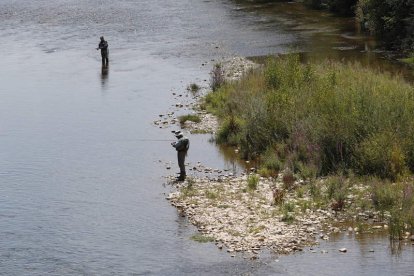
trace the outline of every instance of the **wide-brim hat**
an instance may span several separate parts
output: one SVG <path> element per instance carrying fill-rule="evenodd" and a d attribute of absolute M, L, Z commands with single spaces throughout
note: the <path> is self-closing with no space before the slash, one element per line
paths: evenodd
<path fill-rule="evenodd" d="M 181 137 L 183 136 L 183 133 L 182 132 L 178 130 L 179 131 L 174 131 L 175 137 L 178 137 L 176 138 Z"/>

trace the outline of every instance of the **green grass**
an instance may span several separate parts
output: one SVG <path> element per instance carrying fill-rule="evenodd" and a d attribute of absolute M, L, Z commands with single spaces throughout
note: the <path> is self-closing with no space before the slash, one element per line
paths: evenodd
<path fill-rule="evenodd" d="M 401 59 L 399 60 L 401 61 L 408 64 L 413 65 L 414 65 L 414 56 L 412 56 L 407 58 Z"/>
<path fill-rule="evenodd" d="M 213 200 L 217 199 L 219 195 L 217 191 L 209 190 L 210 189 L 206 190 L 205 191 L 205 197 L 209 199 Z"/>
<path fill-rule="evenodd" d="M 186 114 L 188 115 L 183 115 L 178 117 L 179 121 L 181 125 L 185 124 L 185 122 L 190 121 L 198 123 L 202 120 L 201 119 L 197 114 Z"/>
<path fill-rule="evenodd" d="M 195 83 L 191 83 L 187 88 L 187 90 L 192 91 L 190 92 L 195 93 L 197 92 L 201 89 L 199 85 Z"/>
<path fill-rule="evenodd" d="M 212 237 L 210 237 L 200 234 L 196 234 L 192 236 L 191 235 L 190 239 L 197 242 L 202 243 L 213 242 L 216 240 Z"/>
<path fill-rule="evenodd" d="M 206 130 L 202 129 L 194 129 L 196 130 L 192 130 L 191 133 L 194 134 L 207 134 L 211 132 L 211 131 Z"/>
<path fill-rule="evenodd" d="M 295 206 L 293 203 L 287 202 L 282 205 L 282 216 L 281 221 L 285 222 L 289 224 L 293 223 L 295 220 L 294 209 L 295 211 Z"/>
<path fill-rule="evenodd" d="M 251 191 L 256 190 L 259 182 L 259 177 L 260 179 L 259 175 L 253 174 L 251 175 L 249 175 L 247 179 L 247 185 L 249 190 Z"/>

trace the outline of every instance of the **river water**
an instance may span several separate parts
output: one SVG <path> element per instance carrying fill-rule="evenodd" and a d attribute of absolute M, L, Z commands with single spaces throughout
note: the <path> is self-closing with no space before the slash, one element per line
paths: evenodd
<path fill-rule="evenodd" d="M 324 13 L 308 11 L 295 4 L 253 4 L 240 1 L 186 0 L 167 1 L 153 0 L 87 0 L 83 1 L 67 0 L 1 0 L 0 5 L 0 44 L 2 55 L 0 99 L 0 275 L 302 275 L 414 274 L 414 248 L 411 244 L 405 245 L 399 255 L 392 255 L 385 236 L 356 237 L 341 235 L 316 247 L 317 254 L 308 251 L 290 256 L 277 256 L 266 253 L 257 261 L 244 260 L 242 255 L 234 257 L 217 249 L 213 243 L 201 244 L 189 240 L 196 230 L 164 199 L 169 190 L 164 177 L 176 171 L 175 154 L 168 141 L 172 139 L 172 127 L 161 129 L 151 124 L 160 114 L 189 111 L 175 109 L 176 101 L 187 101 L 185 87 L 194 82 L 206 87 L 214 60 L 234 55 L 255 56 L 305 50 L 311 58 L 326 57 L 360 61 L 365 64 L 410 75 L 405 67 L 383 60 L 372 39 L 353 33 L 353 23 L 348 19 L 335 19 Z M 209 167 L 239 171 L 240 167 L 209 141 L 210 135 L 192 135 L 189 161 L 202 163 Z M 101 71 L 100 54 L 95 49 L 102 34 L 110 44 L 110 64 L 108 70 Z M 347 247 L 349 252 L 343 255 L 337 252 L 339 247 Z M 173 169 L 167 171 L 165 164 L 170 162 Z"/>

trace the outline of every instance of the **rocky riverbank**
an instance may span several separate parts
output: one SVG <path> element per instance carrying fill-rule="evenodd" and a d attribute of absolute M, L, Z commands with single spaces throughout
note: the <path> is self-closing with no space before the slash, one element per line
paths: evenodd
<path fill-rule="evenodd" d="M 282 212 L 283 206 L 274 204 L 273 190 L 281 187 L 281 182 L 263 178 L 259 178 L 256 190 L 249 190 L 247 182 L 249 175 L 244 175 L 239 177 L 222 177 L 215 181 L 207 179 L 192 179 L 178 185 L 178 191 L 170 193 L 168 198 L 174 206 L 181 210 L 188 218 L 192 224 L 196 225 L 202 234 L 215 240 L 219 249 L 226 248 L 228 252 L 246 252 L 251 253 L 252 257 L 259 253 L 260 248 L 268 248 L 279 253 L 288 253 L 302 250 L 303 246 L 315 245 L 321 223 L 334 214 L 320 210 L 316 212 L 308 210 L 302 216 L 296 217 L 294 223 L 286 221 L 291 214 Z M 288 199 L 292 195 L 287 195 Z M 289 200 L 284 204 L 288 204 Z"/>
<path fill-rule="evenodd" d="M 283 173 L 276 178 L 264 178 L 252 173 L 239 176 L 226 175 L 222 174 L 214 178 L 190 178 L 182 183 L 174 183 L 175 191 L 170 193 L 167 198 L 199 231 L 208 241 L 214 241 L 218 248 L 227 250 L 233 256 L 238 252 L 247 253 L 250 258 L 257 258 L 260 250 L 267 249 L 280 254 L 287 254 L 303 250 L 306 246 L 313 252 L 317 252 L 315 246 L 322 240 L 329 240 L 331 235 L 342 232 L 347 234 L 372 233 L 385 230 L 389 227 L 379 213 L 372 210 L 361 210 L 357 203 L 369 197 L 369 187 L 362 185 L 355 185 L 350 189 L 344 202 L 344 210 L 337 211 L 334 204 L 322 204 L 313 198 L 309 186 L 313 184 L 298 180 L 290 184 L 290 189 L 286 188 Z M 317 180 L 319 192 L 328 193 L 326 179 Z M 338 252 L 347 253 L 347 248 L 338 248 Z M 408 231 L 405 238 L 410 239 Z"/>

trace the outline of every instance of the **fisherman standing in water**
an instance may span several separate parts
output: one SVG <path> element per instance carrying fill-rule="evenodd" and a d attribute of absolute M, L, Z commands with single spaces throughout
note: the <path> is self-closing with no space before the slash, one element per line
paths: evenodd
<path fill-rule="evenodd" d="M 108 66 L 109 58 L 108 42 L 104 40 L 104 38 L 102 35 L 100 38 L 100 42 L 97 49 L 98 51 L 99 49 L 101 50 L 102 64 L 103 67 L 107 67 Z"/>
<path fill-rule="evenodd" d="M 177 142 L 174 142 L 170 144 L 176 149 L 177 153 L 178 163 L 180 170 L 180 174 L 178 178 L 177 177 L 177 181 L 184 181 L 186 177 L 185 164 L 185 158 L 187 154 L 189 147 L 189 139 L 183 135 L 181 131 L 177 131 L 176 130 L 175 135 L 178 140 Z"/>

